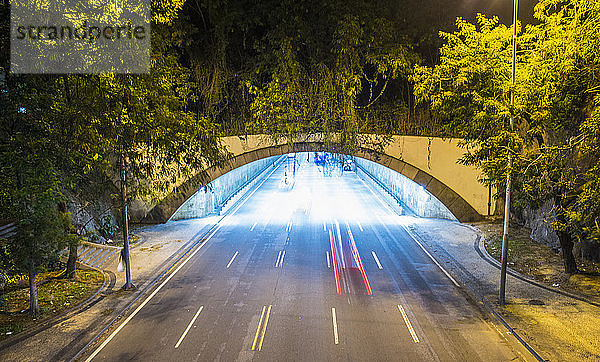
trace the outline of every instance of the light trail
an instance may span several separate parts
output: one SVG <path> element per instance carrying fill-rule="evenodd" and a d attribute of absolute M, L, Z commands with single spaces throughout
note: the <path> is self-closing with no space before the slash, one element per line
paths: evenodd
<path fill-rule="evenodd" d="M 372 295 L 372 291 L 366 272 L 364 268 L 358 251 L 351 231 L 348 227 L 348 232 L 353 250 L 354 250 L 358 265 L 365 285 L 367 292 L 368 295 Z"/>
<path fill-rule="evenodd" d="M 331 230 L 329 230 L 330 242 L 334 268 L 334 272 L 336 283 L 337 293 L 341 295 L 341 290 L 340 283 L 339 274 L 335 249 L 333 238 L 333 235 Z"/>

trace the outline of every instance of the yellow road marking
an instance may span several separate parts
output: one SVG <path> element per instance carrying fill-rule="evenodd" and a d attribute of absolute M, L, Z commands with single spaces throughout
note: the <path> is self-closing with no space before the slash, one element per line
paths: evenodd
<path fill-rule="evenodd" d="M 398 308 L 401 313 L 414 342 L 417 343 L 419 343 L 419 339 L 415 332 L 413 327 L 409 320 L 407 315 L 405 312 L 404 308 L 400 305 L 398 305 Z"/>
<path fill-rule="evenodd" d="M 259 344 L 258 349 L 260 351 L 262 347 L 264 337 L 266 330 L 267 324 L 269 319 L 271 308 L 273 306 L 269 305 L 265 319 L 263 326 Z"/>
<path fill-rule="evenodd" d="M 263 306 L 263 307 L 260 319 L 259 320 L 259 324 L 258 324 L 254 340 L 252 346 L 251 350 L 255 350 L 256 345 L 259 335 L 261 329 L 260 329 L 265 312 L 266 308 L 266 306 Z"/>

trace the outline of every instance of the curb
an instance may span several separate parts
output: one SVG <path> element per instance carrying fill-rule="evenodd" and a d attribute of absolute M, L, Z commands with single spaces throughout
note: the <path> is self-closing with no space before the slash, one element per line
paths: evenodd
<path fill-rule="evenodd" d="M 167 262 L 183 249 L 185 249 L 174 261 L 161 271 L 155 277 L 151 279 L 150 283 L 146 284 L 124 308 L 99 332 L 74 356 L 69 361 L 74 361 L 81 357 L 95 343 L 100 339 L 102 335 L 123 317 L 137 301 L 157 283 L 161 280 L 163 276 L 169 272 L 179 262 L 193 249 L 197 246 L 202 244 L 205 235 L 215 228 L 221 220 L 221 219 L 212 226 L 204 233 L 199 237 L 193 237 L 189 242 L 184 245 L 169 258 L 165 261 Z"/>
<path fill-rule="evenodd" d="M 541 357 L 508 323 L 502 316 L 498 314 L 487 300 L 464 282 L 462 278 L 457 275 L 455 271 L 451 270 L 447 271 L 441 267 L 437 258 L 433 257 L 434 251 L 428 250 L 427 252 L 440 268 L 451 280 L 456 285 L 458 290 L 464 293 L 467 300 L 469 300 L 479 307 L 483 306 L 485 311 L 487 311 L 492 315 L 507 329 L 509 334 L 513 335 L 518 342 L 526 349 L 527 349 L 536 360 L 540 362 L 546 362 L 546 360 Z M 422 244 L 421 246 L 425 251 L 425 247 L 431 250 L 431 246 L 416 232 L 413 232 L 410 228 L 404 226 L 403 228 L 418 244 Z M 460 263 L 453 258 L 443 247 L 438 244 L 438 248 L 442 249 L 449 257 L 451 264 L 469 275 L 470 273 L 464 269 Z M 459 223 L 460 225 L 464 225 L 474 231 L 475 231 L 479 237 L 479 231 L 470 225 Z M 451 273 L 455 277 L 461 281 L 460 285 L 447 273 Z M 505 337 L 495 325 L 493 326 L 504 339 Z M 422 242 L 417 241 L 418 237 Z M 389 201 L 385 203 L 389 205 Z M 447 259 L 445 263 L 449 263 Z"/>
<path fill-rule="evenodd" d="M 545 285 L 526 276 L 508 267 L 506 273 L 522 281 L 543 289 L 557 294 L 577 300 L 596 307 L 600 307 L 600 303 L 592 301 L 582 296 L 571 293 L 552 287 Z M 471 226 L 472 229 L 477 232 L 479 236 L 474 244 L 474 248 L 481 258 L 491 265 L 498 269 L 502 268 L 499 262 L 488 253 L 485 247 L 481 247 L 482 242 L 486 239 L 479 230 Z"/>
<path fill-rule="evenodd" d="M 499 313 L 494 308 L 491 303 L 486 300 L 484 296 L 481 295 L 461 280 L 463 279 L 452 270 L 448 271 L 455 277 L 461 281 L 460 286 L 458 289 L 466 294 L 468 298 L 484 307 L 484 309 L 492 315 L 505 327 L 509 334 L 513 335 L 517 341 L 526 349 L 527 349 L 536 360 L 540 362 L 544 362 L 548 361 L 541 357 L 538 352 L 522 338 Z M 404 229 L 409 231 L 412 236 L 421 240 L 423 245 L 429 249 L 431 248 L 422 238 L 417 232 L 410 232 L 411 230 L 405 227 Z M 452 259 L 452 263 L 458 263 L 453 257 Z M 506 337 L 499 330 L 497 331 L 504 337 Z M 445 250 L 444 248 L 440 246 L 441 250 Z M 435 253 L 431 249 L 430 252 Z M 481 239 L 479 236 L 477 240 Z M 472 228 L 475 232 L 476 229 Z"/>
<path fill-rule="evenodd" d="M 86 241 L 82 241 L 81 244 L 81 245 L 90 246 L 98 248 L 113 250 L 116 249 L 121 249 L 121 247 L 103 244 L 90 242 Z"/>
<path fill-rule="evenodd" d="M 114 318 L 99 332 L 76 354 L 69 361 L 76 361 L 84 355 L 94 344 L 98 342 L 107 331 L 121 320 L 139 300 L 157 284 L 167 274 L 176 267 L 176 265 L 196 248 L 204 244 L 206 236 L 218 229 L 219 225 L 232 211 L 235 212 L 240 204 L 254 193 L 280 165 L 277 165 L 268 176 L 263 179 L 253 190 L 247 190 L 232 206 L 225 211 L 215 223 L 204 231 L 200 231 L 168 258 L 156 269 L 160 270 L 151 279 L 149 283 L 144 285 L 130 302 L 126 304 Z"/>

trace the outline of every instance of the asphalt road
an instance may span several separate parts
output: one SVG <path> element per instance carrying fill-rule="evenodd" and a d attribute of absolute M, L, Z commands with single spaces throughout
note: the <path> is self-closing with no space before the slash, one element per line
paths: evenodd
<path fill-rule="evenodd" d="M 195 254 L 115 333 L 102 346 L 91 349 L 93 360 L 198 361 L 210 360 L 229 361 L 263 360 L 268 361 L 408 361 L 431 360 L 454 361 L 508 361 L 522 358 L 494 328 L 407 232 L 400 219 L 351 171 L 340 177 L 325 177 L 319 166 L 304 161 L 297 170 L 294 188 L 282 187 L 285 169 L 282 165 L 230 216 L 224 219 L 220 226 Z"/>

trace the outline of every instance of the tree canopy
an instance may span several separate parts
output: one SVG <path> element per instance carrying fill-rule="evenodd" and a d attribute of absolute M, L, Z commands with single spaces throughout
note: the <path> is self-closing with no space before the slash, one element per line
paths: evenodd
<path fill-rule="evenodd" d="M 600 11 L 598 2 L 590 0 L 541 0 L 535 8 L 535 15 L 540 23 L 519 31 L 515 96 L 516 101 L 514 109 L 509 106 L 510 82 L 510 29 L 499 23 L 497 18 L 490 18 L 480 15 L 476 25 L 458 19 L 455 33 L 441 33 L 446 42 L 442 48 L 440 65 L 432 67 L 417 67 L 415 71 L 416 95 L 419 101 L 429 104 L 447 127 L 452 127 L 464 141 L 467 151 L 461 162 L 481 167 L 488 181 L 501 191 L 507 170 L 505 160 L 509 152 L 515 156 L 513 171 L 516 176 L 516 207 L 539 207 L 546 199 L 554 200 L 556 218 L 553 224 L 561 242 L 566 270 L 574 273 L 577 269 L 572 253 L 572 240 L 598 239 L 598 155 L 599 145 L 597 135 L 598 125 L 599 85 L 597 75 L 600 70 L 596 55 L 598 50 Z M 512 111 L 516 121 L 514 132 L 509 129 L 508 121 Z"/>
<path fill-rule="evenodd" d="M 167 192 L 173 187 L 173 180 L 218 162 L 224 157 L 219 141 L 219 127 L 206 118 L 191 112 L 190 70 L 180 63 L 181 50 L 172 24 L 183 3 L 154 3 L 153 14 L 152 70 L 149 74 L 133 75 L 98 74 L 90 75 L 16 75 L 9 72 L 9 55 L 8 42 L 2 42 L 0 61 L 0 160 L 0 220 L 17 224 L 17 233 L 3 242 L 3 265 L 11 272 L 29 272 L 31 288 L 31 311 L 37 313 L 35 274 L 57 260 L 59 251 L 74 240 L 69 214 L 60 205 L 73 199 L 73 194 L 80 194 L 84 200 L 94 200 L 98 189 L 108 193 L 116 191 L 118 156 L 126 152 L 128 163 L 127 173 L 132 181 L 135 196 L 154 195 Z M 3 30 L 8 30 L 8 3 L 2 5 L 0 22 Z"/>

